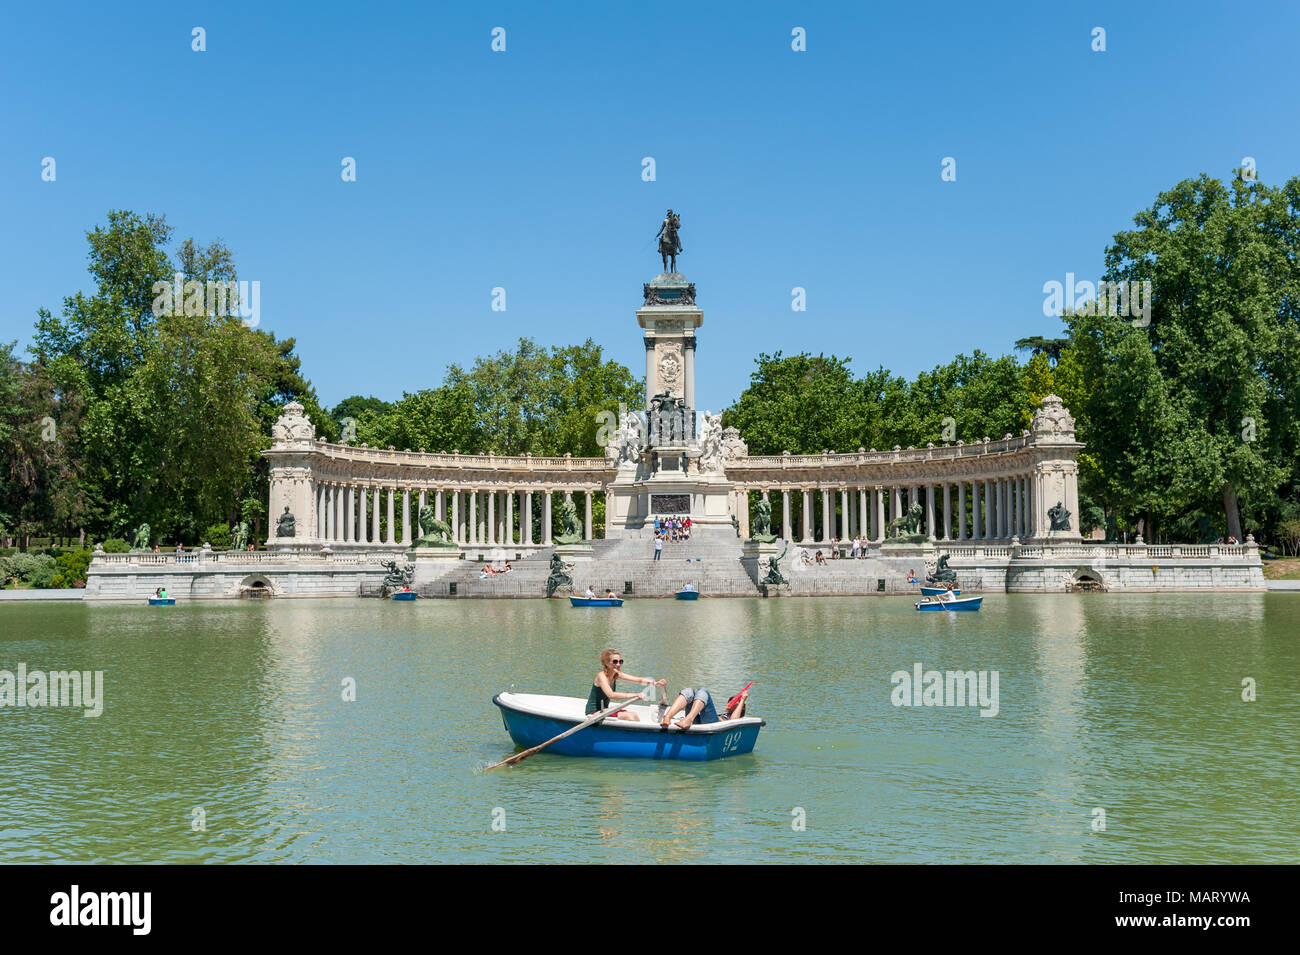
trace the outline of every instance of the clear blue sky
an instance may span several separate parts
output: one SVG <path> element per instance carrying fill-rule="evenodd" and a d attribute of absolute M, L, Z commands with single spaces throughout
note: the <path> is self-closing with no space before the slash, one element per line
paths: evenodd
<path fill-rule="evenodd" d="M 1271 184 L 1300 173 L 1296 4 L 1236 3 L 813 4 L 362 4 L 320 3 L 5 3 L 0 20 L 0 336 L 27 345 L 38 306 L 59 310 L 64 295 L 89 287 L 84 236 L 112 207 L 165 214 L 179 238 L 222 239 L 234 250 L 241 278 L 261 281 L 261 328 L 297 339 L 305 370 L 327 408 L 353 392 L 390 398 L 439 383 L 444 365 L 510 347 L 520 335 L 559 345 L 592 338 L 639 375 L 644 355 L 634 316 L 642 284 L 661 270 L 652 238 L 667 206 L 683 213 L 681 271 L 696 284 L 705 317 L 697 359 L 697 405 L 720 409 L 743 390 L 759 350 L 848 354 L 859 372 L 882 365 L 907 376 L 978 348 L 1001 355 L 1022 335 L 1055 334 L 1060 324 L 1042 315 L 1044 281 L 1099 276 L 1107 241 L 1161 190 L 1202 171 L 1224 177 L 1248 155 Z M 356 157 L 358 182 L 340 180 L 342 157 Z M 792 287 L 807 289 L 807 312 L 791 312 Z M 506 53 L 490 51 L 492 28 L 506 28 Z M 507 312 L 490 310 L 493 287 L 507 289 Z M 957 159 L 957 181 L 941 182 L 940 161 Z M 793 27 L 807 29 L 807 52 L 791 51 Z M 57 159 L 57 181 L 40 180 L 44 156 Z M 657 182 L 641 180 L 643 156 L 656 158 Z M 192 27 L 205 28 L 207 52 L 191 51 Z M 1091 51 L 1093 27 L 1106 28 L 1106 53 Z"/>

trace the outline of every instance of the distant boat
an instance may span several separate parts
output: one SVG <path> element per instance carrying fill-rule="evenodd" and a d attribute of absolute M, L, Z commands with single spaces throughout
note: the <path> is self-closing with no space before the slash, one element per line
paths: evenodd
<path fill-rule="evenodd" d="M 390 595 L 390 599 L 397 601 L 414 601 L 419 595 L 414 591 L 398 591 Z"/>
<path fill-rule="evenodd" d="M 699 591 L 692 586 L 688 585 L 675 593 L 676 600 L 697 600 L 699 597 Z"/>
<path fill-rule="evenodd" d="M 948 591 L 944 588 L 930 587 L 922 585 L 920 589 L 923 596 L 941 596 Z M 961 595 L 961 590 L 955 588 L 952 592 L 956 595 Z"/>
<path fill-rule="evenodd" d="M 961 598 L 953 600 L 943 600 L 935 599 L 917 602 L 915 606 L 918 611 L 979 611 L 983 597 L 975 597 Z"/>
<path fill-rule="evenodd" d="M 576 607 L 621 607 L 623 604 L 623 600 L 619 598 L 588 598 L 584 597 L 570 596 L 571 606 Z"/>
<path fill-rule="evenodd" d="M 154 606 L 170 606 L 175 605 L 176 601 L 175 598 L 167 597 L 149 597 L 148 600 L 149 605 Z"/>
<path fill-rule="evenodd" d="M 626 708 L 640 716 L 640 722 L 618 720 L 612 716 L 555 743 L 543 751 L 560 755 L 692 760 L 710 760 L 751 753 L 764 720 L 755 716 L 706 724 L 695 723 L 686 730 L 662 728 L 660 724 L 661 711 L 657 705 L 634 705 Z M 493 702 L 500 708 L 505 728 L 517 745 L 531 748 L 549 740 L 582 722 L 586 718 L 584 698 L 512 693 L 508 692 L 494 696 Z"/>

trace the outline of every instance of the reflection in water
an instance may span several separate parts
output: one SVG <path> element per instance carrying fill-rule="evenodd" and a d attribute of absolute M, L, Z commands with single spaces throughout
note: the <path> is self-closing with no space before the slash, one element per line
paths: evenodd
<path fill-rule="evenodd" d="M 633 600 L 617 611 L 575 611 L 560 601 L 287 601 L 196 604 L 171 608 L 0 605 L 0 667 L 105 669 L 105 714 L 97 720 L 56 709 L 0 711 L 0 852 L 11 861 L 711 861 L 1295 862 L 1300 806 L 1287 764 L 1300 723 L 1300 698 L 1284 689 L 1300 666 L 1300 600 L 1282 595 L 989 595 L 980 614 L 915 614 L 909 599 Z M 701 683 L 725 698 L 753 679 L 753 713 L 768 720 L 754 754 L 706 764 L 537 756 L 507 771 L 478 771 L 513 750 L 490 696 L 504 688 L 585 697 L 603 648 L 620 647 L 633 673 L 667 678 L 670 692 Z M 918 663 L 926 668 L 1000 671 L 1000 713 L 983 719 L 976 708 L 894 707 L 889 673 Z M 1094 805 L 1107 809 L 1107 832 L 1089 830 Z M 1255 704 L 1239 698 L 1243 676 L 1261 687 Z M 206 811 L 206 832 L 191 829 L 191 810 Z M 342 700 L 343 679 L 356 680 L 356 702 Z M 802 810 L 806 831 L 790 826 Z"/>

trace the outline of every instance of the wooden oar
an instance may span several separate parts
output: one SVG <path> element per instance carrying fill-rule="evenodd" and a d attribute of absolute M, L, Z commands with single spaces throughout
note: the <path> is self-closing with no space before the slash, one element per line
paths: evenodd
<path fill-rule="evenodd" d="M 630 699 L 621 701 L 612 705 L 608 708 L 594 714 L 581 723 L 537 746 L 533 747 L 493 765 L 486 767 L 487 770 L 514 765 L 554 743 L 598 722 L 610 715 L 633 704 L 636 699 L 645 700 L 649 690 L 645 690 Z"/>

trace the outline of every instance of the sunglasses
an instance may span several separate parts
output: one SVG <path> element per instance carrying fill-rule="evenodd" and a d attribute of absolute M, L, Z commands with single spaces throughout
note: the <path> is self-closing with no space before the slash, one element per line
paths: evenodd
<path fill-rule="evenodd" d="M 621 665 L 624 661 L 621 659 L 613 659 L 610 661 L 612 665 Z"/>

